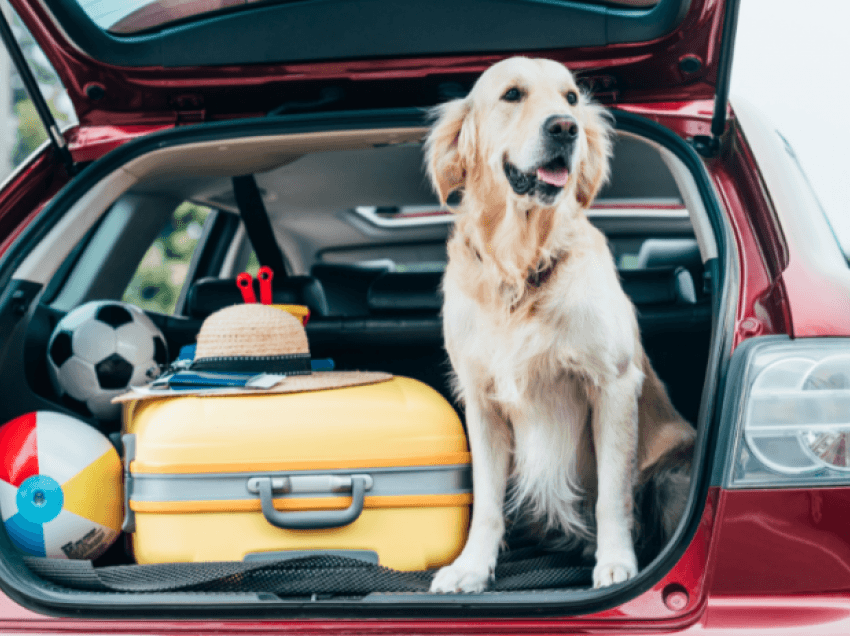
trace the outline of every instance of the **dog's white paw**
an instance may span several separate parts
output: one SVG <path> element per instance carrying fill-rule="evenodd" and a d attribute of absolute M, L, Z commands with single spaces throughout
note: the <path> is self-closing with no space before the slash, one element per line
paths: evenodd
<path fill-rule="evenodd" d="M 626 559 L 620 562 L 597 563 L 593 571 L 593 580 L 594 588 L 604 587 L 623 582 L 633 577 L 637 574 L 637 563 L 633 560 Z"/>
<path fill-rule="evenodd" d="M 472 566 L 456 561 L 456 562 L 439 570 L 433 579 L 430 590 L 433 593 L 475 593 L 482 592 L 494 577 L 494 567 L 486 564 L 482 567 L 478 566 Z"/>

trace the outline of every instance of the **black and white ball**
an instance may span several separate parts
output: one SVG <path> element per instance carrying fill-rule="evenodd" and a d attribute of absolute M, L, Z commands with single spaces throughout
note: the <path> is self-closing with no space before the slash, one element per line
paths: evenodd
<path fill-rule="evenodd" d="M 144 312 L 130 304 L 114 301 L 93 301 L 80 306 L 68 313 L 57 325 L 48 343 L 48 364 L 51 380 L 63 403 L 80 414 L 104 420 L 116 419 L 120 414 L 120 405 L 110 403 L 112 398 L 125 392 L 129 387 L 146 384 L 158 375 L 160 367 L 169 361 L 164 335 Z"/>

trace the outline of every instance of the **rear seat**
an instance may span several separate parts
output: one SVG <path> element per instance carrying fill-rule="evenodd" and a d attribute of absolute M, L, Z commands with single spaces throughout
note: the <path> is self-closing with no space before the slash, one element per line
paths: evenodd
<path fill-rule="evenodd" d="M 434 272 L 420 273 L 393 273 L 384 268 L 318 265 L 312 269 L 316 277 L 297 276 L 273 280 L 273 299 L 276 304 L 301 304 L 310 307 L 313 321 L 326 323 L 322 331 L 332 330 L 331 325 L 339 325 L 339 331 L 363 332 L 364 319 L 370 319 L 371 326 L 376 327 L 388 316 L 425 318 L 438 315 L 442 305 L 440 286 L 442 274 Z M 638 308 L 644 307 L 694 305 L 698 300 L 692 275 L 682 267 L 654 267 L 619 272 L 623 288 Z M 187 312 L 190 317 L 202 319 L 218 309 L 243 301 L 234 279 L 203 278 L 194 284 L 187 297 Z M 421 320 L 412 331 L 421 333 Z"/>
<path fill-rule="evenodd" d="M 380 315 L 418 313 L 422 314 L 439 313 L 442 305 L 442 297 L 440 289 L 442 273 L 385 273 L 374 279 L 366 295 L 366 304 L 370 313 Z M 636 306 L 681 305 L 691 305 L 697 303 L 697 294 L 692 275 L 683 267 L 662 266 L 642 269 L 620 271 L 621 282 L 625 292 Z"/>

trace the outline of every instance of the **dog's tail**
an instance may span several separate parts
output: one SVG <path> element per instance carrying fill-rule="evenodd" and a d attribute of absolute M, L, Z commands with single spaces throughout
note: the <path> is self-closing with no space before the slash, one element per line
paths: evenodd
<path fill-rule="evenodd" d="M 678 526 L 687 505 L 691 479 L 691 471 L 694 442 L 690 440 L 672 448 L 640 474 L 635 495 L 635 547 L 640 568 L 644 567 L 653 560 L 670 539 Z"/>

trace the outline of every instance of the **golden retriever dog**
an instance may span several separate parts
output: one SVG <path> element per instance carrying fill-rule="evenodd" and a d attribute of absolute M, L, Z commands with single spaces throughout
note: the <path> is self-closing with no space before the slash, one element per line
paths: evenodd
<path fill-rule="evenodd" d="M 480 592 L 492 578 L 500 545 L 506 530 L 505 512 L 519 509 L 537 525 L 595 549 L 594 585 L 599 588 L 635 577 L 638 567 L 633 537 L 635 487 L 666 472 L 673 476 L 653 488 L 665 537 L 673 532 L 683 511 L 689 475 L 676 470 L 681 456 L 687 463 L 695 431 L 677 412 L 643 351 L 633 304 L 623 291 L 604 235 L 588 222 L 585 212 L 608 177 L 612 130 L 606 112 L 579 89 L 569 70 L 552 60 L 515 58 L 496 63 L 479 78 L 468 96 L 436 107 L 436 121 L 426 141 L 426 168 L 442 203 L 460 196 L 444 282 L 444 335 L 460 400 L 464 403 L 473 467 L 474 506 L 468 541 L 458 558 L 435 575 L 432 592 Z"/>

